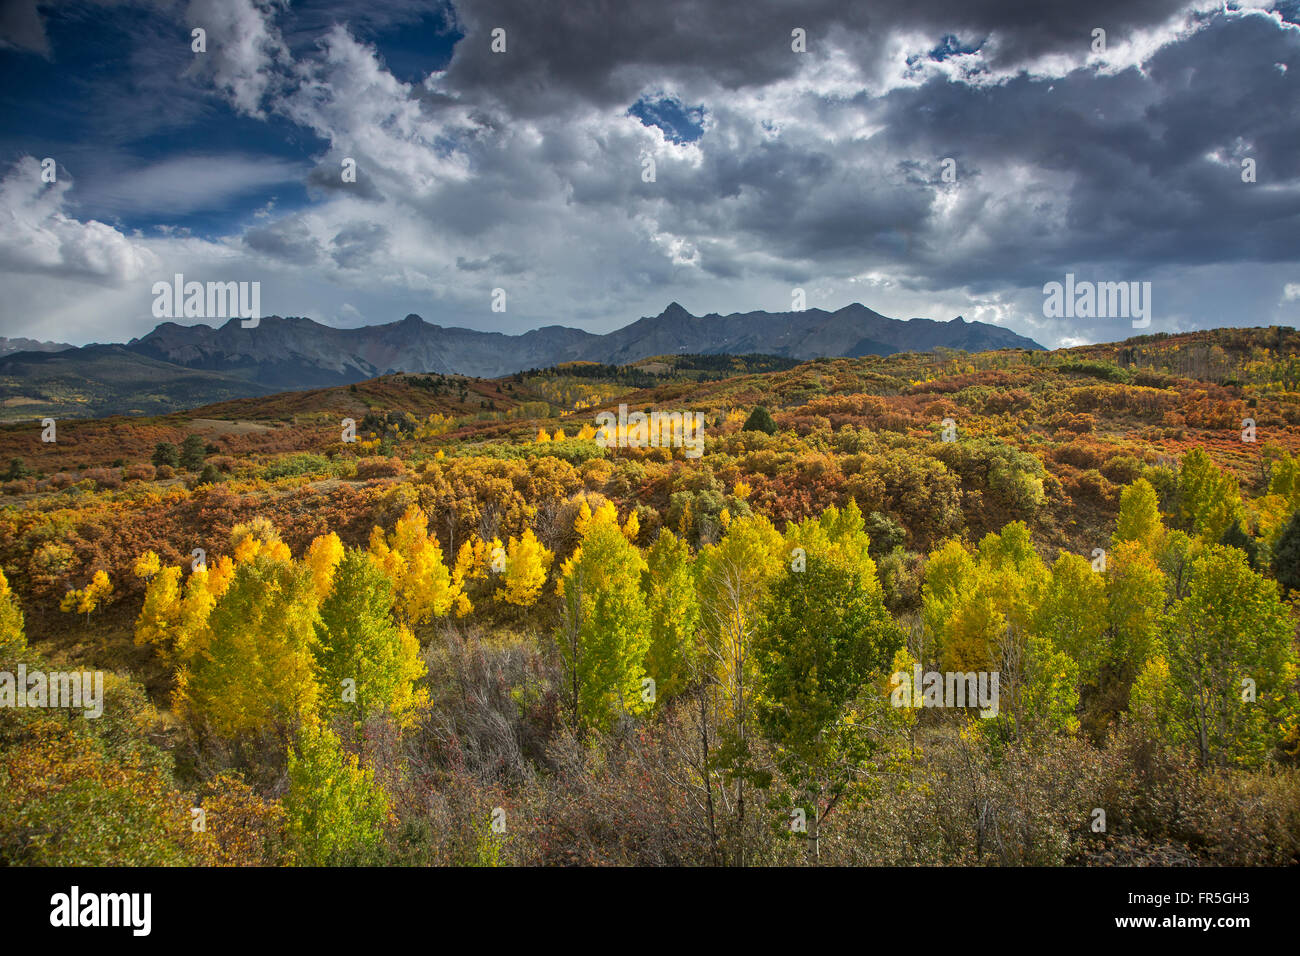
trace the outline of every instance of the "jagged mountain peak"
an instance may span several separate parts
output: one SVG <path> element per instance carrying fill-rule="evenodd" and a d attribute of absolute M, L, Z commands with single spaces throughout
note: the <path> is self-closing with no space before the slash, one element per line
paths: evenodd
<path fill-rule="evenodd" d="M 644 317 L 606 335 L 563 326 L 547 326 L 516 335 L 435 325 L 416 314 L 382 325 L 338 329 L 302 316 L 266 316 L 250 329 L 235 317 L 215 329 L 205 324 L 160 323 L 153 331 L 118 348 L 151 363 L 164 363 L 183 375 L 186 370 L 220 375 L 223 390 L 231 380 L 248 382 L 250 394 L 348 384 L 388 372 L 459 374 L 488 378 L 580 360 L 622 365 L 669 353 L 735 354 L 756 353 L 799 359 L 885 355 L 901 351 L 928 351 L 940 346 L 975 351 L 1005 348 L 1040 349 L 1037 343 L 998 326 L 963 320 L 891 319 L 856 301 L 832 312 L 820 309 L 772 313 L 761 311 L 696 317 L 674 300 L 659 315 Z M 91 361 L 97 353 L 73 348 L 62 354 L 62 367 L 74 368 L 79 360 Z"/>

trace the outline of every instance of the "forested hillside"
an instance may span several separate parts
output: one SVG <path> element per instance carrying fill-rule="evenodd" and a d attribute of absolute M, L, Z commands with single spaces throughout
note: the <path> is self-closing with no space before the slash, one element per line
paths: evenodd
<path fill-rule="evenodd" d="M 234 401 L 172 416 L 19 424 L 0 429 L 0 670 L 107 670 L 102 718 L 49 708 L 0 707 L 0 860 L 12 864 L 1043 864 L 1300 862 L 1300 710 L 1296 629 L 1300 581 L 1300 332 L 1275 328 L 1217 330 L 1058 351 L 938 352 L 795 363 L 761 356 L 671 356 L 621 367 L 576 363 L 494 379 L 400 374 L 347 386 Z M 703 454 L 670 443 L 636 448 L 631 427 L 602 432 L 598 414 L 701 413 Z M 922 674 L 997 675 L 995 700 L 923 698 Z"/>

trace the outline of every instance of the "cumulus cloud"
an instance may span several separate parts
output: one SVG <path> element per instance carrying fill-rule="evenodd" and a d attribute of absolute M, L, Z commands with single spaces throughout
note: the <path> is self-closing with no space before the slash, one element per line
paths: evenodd
<path fill-rule="evenodd" d="M 446 67 L 410 83 L 387 69 L 377 34 L 428 14 L 430 5 L 379 0 L 362 8 L 334 2 L 299 11 L 278 0 L 192 0 L 179 19 L 208 30 L 208 54 L 194 57 L 187 75 L 244 118 L 301 131 L 313 145 L 301 164 L 247 154 L 174 156 L 95 186 L 100 205 L 177 214 L 300 178 L 311 200 L 305 207 L 265 206 L 253 221 L 201 246 L 139 240 L 6 190 L 0 210 L 15 202 L 32 231 L 116 237 L 127 251 L 269 272 L 300 301 L 284 311 L 332 315 L 335 289 L 349 290 L 340 321 L 387 321 L 413 310 L 443 322 L 516 331 L 553 321 L 612 328 L 678 298 L 695 312 L 788 308 L 792 285 L 818 289 L 817 305 L 834 308 L 857 299 L 886 314 L 975 319 L 1004 324 L 1051 344 L 1128 335 L 1122 323 L 1065 326 L 1042 315 L 1042 285 L 1070 273 L 1101 281 L 1153 280 L 1158 290 L 1152 329 L 1276 319 L 1276 292 L 1300 248 L 1300 123 L 1295 112 L 1300 30 L 1267 5 L 1184 0 L 1103 0 L 1024 11 L 993 0 L 929 0 L 886 7 L 813 0 L 794 9 L 775 0 L 686 0 L 618 9 L 593 0 L 543 6 L 526 0 L 467 0 L 438 14 L 464 36 Z M 48 241 L 2 254 L 45 258 L 44 272 L 77 271 L 75 254 L 50 254 Z M 490 290 L 500 285 L 511 295 L 506 316 L 489 311 Z M 790 49 L 794 28 L 806 30 L 807 54 Z M 489 48 L 494 28 L 506 30 L 507 53 Z M 1244 160 L 1255 162 L 1257 181 L 1242 181 Z M 355 162 L 355 182 L 340 175 L 345 159 Z"/>
<path fill-rule="evenodd" d="M 277 66 L 288 58 L 288 50 L 274 24 L 274 15 L 287 7 L 287 0 L 191 0 L 185 11 L 184 22 L 192 30 L 196 28 L 206 31 L 206 51 L 193 60 L 192 72 L 209 78 L 214 87 L 226 93 L 239 111 L 258 118 L 265 117 L 262 107 L 263 98 L 275 92 L 278 76 Z"/>
<path fill-rule="evenodd" d="M 57 180 L 52 183 L 42 182 L 42 164 L 33 157 L 23 157 L 0 182 L 0 214 L 6 226 L 0 231 L 0 271 L 23 274 L 37 272 L 80 279 L 95 279 L 109 285 L 119 285 L 157 267 L 157 259 L 146 249 L 114 228 L 98 221 L 81 222 L 67 215 L 63 209 L 72 181 L 65 171 L 56 170 Z"/>

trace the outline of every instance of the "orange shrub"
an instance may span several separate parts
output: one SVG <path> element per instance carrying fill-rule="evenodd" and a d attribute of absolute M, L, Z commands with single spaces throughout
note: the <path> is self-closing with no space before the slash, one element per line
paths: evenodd
<path fill-rule="evenodd" d="M 360 479 L 368 479 L 401 476 L 405 471 L 405 467 L 401 459 L 376 457 L 362 459 L 357 462 L 356 471 L 356 477 Z"/>

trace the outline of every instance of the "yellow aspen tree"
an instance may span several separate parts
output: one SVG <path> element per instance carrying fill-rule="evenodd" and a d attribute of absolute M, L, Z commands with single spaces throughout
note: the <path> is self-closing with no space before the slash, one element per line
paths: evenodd
<path fill-rule="evenodd" d="M 2 569 L 0 569 L 0 654 L 16 653 L 26 648 L 23 616 Z"/>
<path fill-rule="evenodd" d="M 186 582 L 182 599 L 180 621 L 176 633 L 175 645 L 178 655 L 183 658 L 199 652 L 203 647 L 203 639 L 209 614 L 219 599 L 226 593 L 234 577 L 236 566 L 234 559 L 227 555 L 222 555 L 214 562 L 207 564 L 192 572 Z"/>
<path fill-rule="evenodd" d="M 182 616 L 181 605 L 181 568 L 173 565 L 158 570 L 150 576 L 141 610 L 135 625 L 134 641 L 137 646 L 153 645 L 164 660 L 170 660 L 175 650 Z"/>
<path fill-rule="evenodd" d="M 473 540 L 467 539 L 458 550 L 451 574 L 452 584 L 457 590 L 457 595 L 454 606 L 454 610 L 457 617 L 464 617 L 473 610 L 473 605 L 465 589 L 466 582 L 475 575 L 476 567 L 476 555 Z"/>
<path fill-rule="evenodd" d="M 519 539 L 512 536 L 508 539 L 505 578 L 504 601 L 520 607 L 529 607 L 536 603 L 544 585 L 553 559 L 553 553 L 541 544 L 531 529 L 526 529 Z"/>
<path fill-rule="evenodd" d="M 190 655 L 178 672 L 174 701 L 177 711 L 196 724 L 208 727 L 226 738 L 291 726 L 316 719 L 320 696 L 312 650 L 318 613 L 310 570 L 300 563 L 278 558 L 278 549 L 271 548 L 236 566 L 232 581 L 213 607 L 202 630 L 190 646 Z"/>
<path fill-rule="evenodd" d="M 269 519 L 259 516 L 248 522 L 235 525 L 230 535 L 233 558 L 236 564 L 251 560 L 261 553 L 266 552 L 276 561 L 289 561 L 291 557 L 288 547 L 281 540 L 277 530 Z"/>
<path fill-rule="evenodd" d="M 314 538 L 303 558 L 311 573 L 315 593 L 318 602 L 323 601 L 330 591 L 333 584 L 335 572 L 344 554 L 344 548 L 336 533 L 331 533 Z"/>
<path fill-rule="evenodd" d="M 417 506 L 412 505 L 398 521 L 393 532 L 386 538 L 380 528 L 373 529 L 370 544 L 370 555 L 395 583 L 398 611 L 409 624 L 422 624 L 434 617 L 442 617 L 458 604 L 462 589 L 453 579 L 444 561 L 441 548 L 436 536 L 429 532 L 427 515 Z"/>
<path fill-rule="evenodd" d="M 61 602 L 60 609 L 65 612 L 86 613 L 88 623 L 91 614 L 103 604 L 112 593 L 112 584 L 106 572 L 101 569 L 94 572 L 91 582 L 84 588 L 68 590 Z"/>
<path fill-rule="evenodd" d="M 149 582 L 159 571 L 161 567 L 161 561 L 157 553 L 152 550 L 148 550 L 140 555 L 133 567 L 133 573 L 144 581 Z"/>

